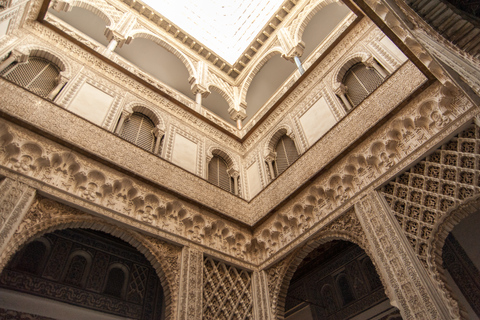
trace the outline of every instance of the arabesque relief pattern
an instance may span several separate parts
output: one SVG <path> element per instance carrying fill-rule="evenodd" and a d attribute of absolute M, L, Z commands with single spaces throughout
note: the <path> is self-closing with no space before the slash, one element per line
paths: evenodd
<path fill-rule="evenodd" d="M 249 320 L 253 318 L 252 276 L 251 272 L 239 269 L 233 266 L 206 257 L 204 258 L 203 291 L 203 320 L 222 320 L 226 319 L 239 320 Z"/>
<path fill-rule="evenodd" d="M 419 96 L 417 100 L 399 112 L 365 141 L 353 150 L 313 182 L 307 190 L 303 191 L 286 205 L 278 210 L 275 215 L 255 230 L 254 235 L 259 244 L 259 249 L 266 258 L 278 253 L 283 246 L 291 245 L 294 240 L 300 237 L 319 221 L 331 219 L 331 212 L 344 205 L 353 197 L 391 169 L 395 168 L 402 160 L 433 136 L 448 126 L 454 120 L 473 106 L 462 96 L 446 87 L 439 85 L 434 85 Z M 317 161 L 312 158 L 312 162 Z"/>
<path fill-rule="evenodd" d="M 343 239 L 355 243 L 369 253 L 370 251 L 365 234 L 353 208 L 352 207 L 332 222 L 323 228 L 309 241 L 282 260 L 266 270 L 269 296 L 270 294 L 271 312 L 276 317 L 283 317 L 284 311 L 285 301 L 290 280 L 298 266 L 309 252 L 323 243 L 333 239 Z"/>
<path fill-rule="evenodd" d="M 380 189 L 390 207 L 393 211 L 398 222 L 404 231 L 407 238 L 424 266 L 428 268 L 428 254 L 431 250 L 431 240 L 434 232 L 444 220 L 452 208 L 456 207 L 467 199 L 480 194 L 480 128 L 473 123 L 471 126 L 456 136 L 404 173 L 393 179 Z"/>
<path fill-rule="evenodd" d="M 196 243 L 202 243 L 212 248 L 226 252 L 231 252 L 232 256 L 243 258 L 248 258 L 249 253 L 247 245 L 251 241 L 249 232 L 213 215 L 209 216 L 206 211 L 179 200 L 151 186 L 121 174 L 117 171 L 95 162 L 66 148 L 46 140 L 12 124 L 0 121 L 0 164 L 9 169 L 42 181 L 53 187 L 57 187 L 68 193 L 79 197 L 85 201 L 96 204 L 114 211 L 126 218 L 133 219 L 143 225 L 153 227 L 170 232 Z"/>
<path fill-rule="evenodd" d="M 156 271 L 160 279 L 164 292 L 166 304 L 166 315 L 169 316 L 176 309 L 179 283 L 180 257 L 181 249 L 156 238 L 142 235 L 138 232 L 110 224 L 104 220 L 78 210 L 59 203 L 41 196 L 37 196 L 21 223 L 16 230 L 5 249 L 0 254 L 0 273 L 13 255 L 24 245 L 34 238 L 46 233 L 60 229 L 71 228 L 86 228 L 104 231 L 120 238 L 128 242 L 142 252 L 150 262 Z"/>

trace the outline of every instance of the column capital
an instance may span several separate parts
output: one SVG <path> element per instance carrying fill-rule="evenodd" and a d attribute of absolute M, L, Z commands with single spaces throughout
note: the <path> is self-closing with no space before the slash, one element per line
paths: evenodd
<path fill-rule="evenodd" d="M 336 88 L 334 88 L 334 92 L 335 94 L 340 96 L 346 94 L 348 91 L 348 87 L 341 83 L 340 82 Z"/>
<path fill-rule="evenodd" d="M 109 41 L 115 40 L 117 43 L 116 47 L 119 48 L 123 46 L 123 44 L 128 44 L 131 42 L 132 38 L 129 36 L 127 37 L 119 32 L 115 30 L 110 28 L 111 27 L 106 27 L 105 32 L 106 33 L 104 33 L 108 40 Z"/>
<path fill-rule="evenodd" d="M 229 115 L 230 113 L 230 118 L 235 121 L 240 120 L 244 120 L 246 117 L 246 105 L 242 103 L 238 106 L 238 109 L 231 107 L 228 110 Z"/>
<path fill-rule="evenodd" d="M 228 169 L 227 172 L 228 173 L 230 177 L 234 178 L 238 178 L 240 174 L 238 170 L 232 167 L 233 168 Z"/>
<path fill-rule="evenodd" d="M 56 0 L 52 2 L 51 8 L 59 12 L 68 12 L 72 10 L 73 6 L 71 0 Z"/>
<path fill-rule="evenodd" d="M 265 161 L 270 162 L 272 162 L 276 160 L 277 154 L 276 152 L 272 151 L 268 152 L 264 157 Z"/>
<path fill-rule="evenodd" d="M 294 61 L 294 57 L 301 57 L 303 54 L 305 48 L 305 44 L 302 40 L 295 45 L 289 48 L 287 52 L 286 50 L 286 53 L 282 54 L 282 57 L 289 61 L 295 62 Z"/>
<path fill-rule="evenodd" d="M 163 131 L 159 126 L 156 126 L 153 130 L 153 134 L 154 134 L 156 138 L 161 138 L 165 133 L 164 129 Z"/>

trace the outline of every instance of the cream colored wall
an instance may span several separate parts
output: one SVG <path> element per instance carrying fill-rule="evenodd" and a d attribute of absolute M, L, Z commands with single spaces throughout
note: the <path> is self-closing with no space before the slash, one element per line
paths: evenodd
<path fill-rule="evenodd" d="M 307 110 L 300 118 L 301 125 L 308 142 L 310 146 L 314 143 L 333 126 L 336 122 L 335 118 L 330 109 L 324 97 L 321 97 L 318 101 Z"/>
<path fill-rule="evenodd" d="M 189 171 L 196 174 L 197 154 L 197 147 L 198 147 L 196 143 L 177 133 L 176 133 L 174 137 L 173 147 L 172 162 Z"/>
<path fill-rule="evenodd" d="M 88 83 L 84 83 L 73 100 L 72 101 L 69 106 L 68 109 L 84 118 L 93 122 L 98 125 L 102 125 L 105 118 L 112 104 L 114 97 L 95 87 Z"/>
<path fill-rule="evenodd" d="M 261 174 L 258 165 L 259 164 L 255 161 L 251 166 L 247 168 L 248 189 L 248 193 L 250 197 L 250 199 L 252 198 L 262 190 Z"/>
<path fill-rule="evenodd" d="M 1 38 L 6 35 L 11 18 L 7 19 L 6 19 L 0 22 L 0 38 Z"/>

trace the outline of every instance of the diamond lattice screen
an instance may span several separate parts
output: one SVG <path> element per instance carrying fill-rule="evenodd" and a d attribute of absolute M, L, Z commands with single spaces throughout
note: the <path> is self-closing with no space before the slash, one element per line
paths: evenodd
<path fill-rule="evenodd" d="M 384 196 L 421 261 L 426 265 L 427 244 L 436 223 L 442 220 L 449 209 L 466 199 L 480 193 L 480 134 L 479 127 L 473 125 L 443 145 L 437 150 L 410 169 L 389 182 L 380 191 Z"/>
<path fill-rule="evenodd" d="M 153 132 L 155 126 L 153 122 L 146 116 L 140 113 L 133 113 L 125 122 L 122 131 L 121 136 L 125 139 L 135 144 L 140 147 L 149 151 L 153 150 L 155 139 Z"/>
<path fill-rule="evenodd" d="M 277 176 L 286 170 L 292 163 L 298 159 L 298 153 L 296 149 L 294 141 L 285 134 L 279 141 L 276 146 L 275 150 L 277 154 L 275 163 Z"/>
<path fill-rule="evenodd" d="M 230 181 L 230 177 L 227 172 L 227 164 L 222 158 L 218 156 L 214 156 L 209 163 L 208 170 L 208 181 L 225 190 L 232 193 L 232 186 Z"/>
<path fill-rule="evenodd" d="M 359 104 L 372 92 L 382 83 L 383 79 L 374 68 L 367 68 L 362 62 L 353 66 L 346 74 L 343 83 L 348 88 L 347 95 L 354 107 Z"/>
<path fill-rule="evenodd" d="M 54 64 L 47 60 L 35 57 L 30 57 L 26 63 L 15 63 L 6 68 L 0 75 L 9 80 L 27 89 L 40 96 L 45 97 L 57 86 L 57 78 L 59 74 L 59 70 Z"/>
<path fill-rule="evenodd" d="M 252 312 L 253 304 L 251 290 L 251 275 L 249 272 L 229 266 L 222 262 L 215 261 L 207 257 L 204 261 L 204 280 L 203 303 L 203 320 L 234 320 L 253 319 Z"/>

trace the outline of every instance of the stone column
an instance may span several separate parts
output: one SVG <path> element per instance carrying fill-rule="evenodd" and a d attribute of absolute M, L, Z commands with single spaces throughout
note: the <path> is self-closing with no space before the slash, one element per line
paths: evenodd
<path fill-rule="evenodd" d="M 61 75 L 59 75 L 58 80 L 58 82 L 56 86 L 47 97 L 48 99 L 53 100 L 60 92 L 65 85 L 67 83 L 68 79 Z"/>
<path fill-rule="evenodd" d="M 0 257 L 6 249 L 7 245 L 30 207 L 35 197 L 36 190 L 21 182 L 6 177 L 4 180 L 0 182 Z"/>
<path fill-rule="evenodd" d="M 377 267 L 379 273 L 382 277 L 392 304 L 400 310 L 403 319 L 420 319 L 424 320 L 431 319 L 459 319 L 459 315 L 450 309 L 446 299 L 430 277 L 418 258 L 384 198 L 373 189 L 369 194 L 363 197 L 355 206 L 358 217 L 367 237 L 372 255 L 372 259 Z"/>
<path fill-rule="evenodd" d="M 367 67 L 369 68 L 373 68 L 384 78 L 386 78 L 388 75 L 384 69 L 378 63 L 372 56 L 364 62 Z"/>
<path fill-rule="evenodd" d="M 273 316 L 271 310 L 269 294 L 268 289 L 268 282 L 267 277 L 265 271 L 261 271 L 257 272 L 253 272 L 252 277 L 252 290 L 254 306 L 253 307 L 253 319 L 258 320 L 273 320 Z"/>
<path fill-rule="evenodd" d="M 237 106 L 238 109 L 236 109 L 232 107 L 230 107 L 228 111 L 232 120 L 236 121 L 238 131 L 242 129 L 242 122 L 246 117 L 246 105 L 242 104 Z"/>
<path fill-rule="evenodd" d="M 123 128 L 124 123 L 132 113 L 133 112 L 131 112 L 127 110 L 123 110 L 120 116 L 120 118 L 117 125 L 115 132 L 115 134 L 120 135 L 121 132 Z"/>
<path fill-rule="evenodd" d="M 0 65 L 0 72 L 1 72 L 5 69 L 11 64 L 16 61 L 19 63 L 27 62 L 29 57 L 26 53 L 15 50 L 12 50 L 8 58 L 1 62 Z"/>
<path fill-rule="evenodd" d="M 234 188 L 233 193 L 238 196 L 239 191 L 238 188 L 238 181 L 239 175 L 240 175 L 238 171 L 233 168 L 230 168 L 227 172 L 232 179 L 233 177 L 234 183 Z"/>
<path fill-rule="evenodd" d="M 181 260 L 180 279 L 178 301 L 178 307 L 177 320 L 202 320 L 202 303 L 203 281 L 203 253 L 197 250 L 185 246 L 182 250 Z"/>
<path fill-rule="evenodd" d="M 268 165 L 270 176 L 272 181 L 273 180 L 275 179 L 275 174 L 273 166 L 273 163 L 276 159 L 276 152 L 271 152 L 264 157 L 266 158 L 264 158 Z"/>
<path fill-rule="evenodd" d="M 154 130 L 154 134 L 156 138 L 155 143 L 154 151 L 153 152 L 154 154 L 158 154 L 160 149 L 160 143 L 165 133 L 164 131 L 157 127 Z"/>
<path fill-rule="evenodd" d="M 347 90 L 348 90 L 346 86 L 342 84 L 341 83 L 335 91 L 334 91 L 336 95 L 340 97 L 340 98 L 343 102 L 347 110 L 346 110 L 347 112 L 351 110 L 353 107 L 349 101 L 346 96 Z"/>

